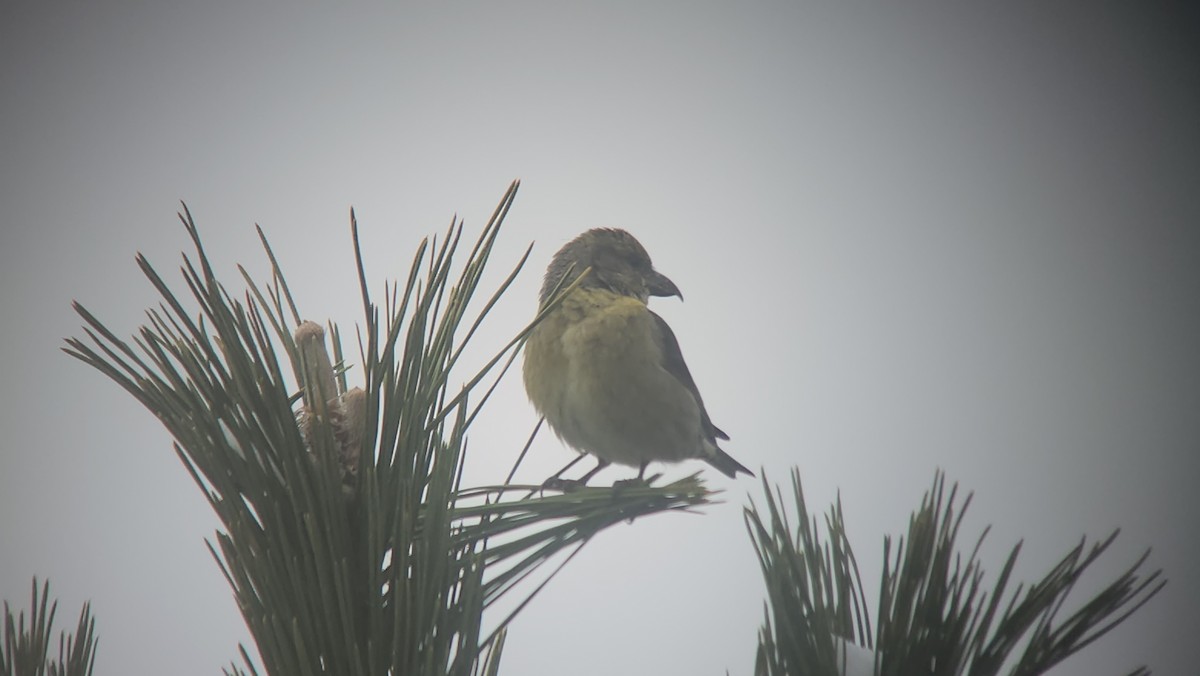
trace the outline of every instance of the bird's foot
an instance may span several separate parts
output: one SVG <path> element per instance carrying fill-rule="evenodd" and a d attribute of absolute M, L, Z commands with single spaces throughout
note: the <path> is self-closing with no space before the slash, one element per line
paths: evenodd
<path fill-rule="evenodd" d="M 544 490 L 558 491 L 564 493 L 569 493 L 574 492 L 586 487 L 586 482 L 578 479 L 566 479 L 559 477 L 552 477 L 544 482 L 541 487 Z"/>
<path fill-rule="evenodd" d="M 627 479 L 615 481 L 612 486 L 614 490 L 618 490 L 628 488 L 647 487 L 651 486 L 654 482 L 662 476 L 661 474 L 655 474 L 648 477 L 638 476 Z"/>
<path fill-rule="evenodd" d="M 620 490 L 630 488 L 644 487 L 648 485 L 647 480 L 639 477 L 634 477 L 628 479 L 618 480 L 613 483 L 612 488 L 615 490 Z"/>

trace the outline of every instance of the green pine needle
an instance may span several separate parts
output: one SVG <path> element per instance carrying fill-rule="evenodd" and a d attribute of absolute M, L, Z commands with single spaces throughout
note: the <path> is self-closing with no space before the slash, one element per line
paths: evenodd
<path fill-rule="evenodd" d="M 957 504 L 957 485 L 946 494 L 944 477 L 939 471 L 910 523 L 907 535 L 894 546 L 890 537 L 884 539 L 884 568 L 874 641 L 863 603 L 862 585 L 846 533 L 839 499 L 825 519 L 829 542 L 823 543 L 805 505 L 798 471 L 793 471 L 794 500 L 800 523 L 794 531 L 789 523 L 779 489 L 772 493 L 764 476 L 768 511 L 765 516 L 752 504 L 746 511 L 747 524 L 760 560 L 769 602 L 759 640 L 755 673 L 761 675 L 806 674 L 840 674 L 848 642 L 874 651 L 874 674 L 903 676 L 913 674 L 989 676 L 1004 673 L 1041 674 L 1106 634 L 1157 594 L 1165 584 L 1161 569 L 1145 575 L 1139 572 L 1150 552 L 1063 620 L 1058 615 L 1082 574 L 1114 542 L 1117 532 L 1090 548 L 1082 540 L 1039 582 L 1007 591 L 1021 544 L 1014 547 L 990 591 L 983 586 L 984 572 L 977 557 L 986 529 L 964 561 L 957 547 L 957 538 L 970 497 Z M 1141 666 L 1132 674 L 1150 673 Z"/>
<path fill-rule="evenodd" d="M 29 625 L 25 625 L 25 612 L 20 610 L 15 617 L 8 603 L 4 602 L 4 637 L 0 647 L 0 676 L 90 676 L 93 670 L 97 643 L 94 618 L 91 614 L 90 602 L 83 605 L 75 631 L 71 633 L 64 631 L 59 634 L 57 659 L 52 659 L 49 654 L 57 601 L 49 604 L 49 580 L 45 581 L 39 595 L 38 582 L 35 576 L 32 583 L 31 600 L 29 607 Z"/>

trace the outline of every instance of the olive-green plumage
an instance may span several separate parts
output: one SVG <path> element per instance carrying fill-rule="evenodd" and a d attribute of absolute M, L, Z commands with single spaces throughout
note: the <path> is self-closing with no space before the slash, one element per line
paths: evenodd
<path fill-rule="evenodd" d="M 595 455 L 599 460 L 644 468 L 649 461 L 678 461 L 691 458 L 702 459 L 730 477 L 751 472 L 719 448 L 716 440 L 729 437 L 712 423 L 670 327 L 646 306 L 649 296 L 681 296 L 673 281 L 654 270 L 647 252 L 631 234 L 617 229 L 591 229 L 567 244 L 554 257 L 547 270 L 539 301 L 544 308 L 557 288 L 565 289 L 590 267 L 590 273 L 532 330 L 525 347 L 524 380 L 530 400 L 563 441 L 580 451 Z"/>

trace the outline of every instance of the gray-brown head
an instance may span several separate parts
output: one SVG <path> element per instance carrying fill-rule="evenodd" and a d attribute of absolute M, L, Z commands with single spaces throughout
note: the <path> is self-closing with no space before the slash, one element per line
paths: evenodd
<path fill-rule="evenodd" d="M 547 270 L 540 296 L 540 303 L 545 305 L 556 287 L 565 288 L 589 267 L 591 271 L 581 283 L 581 288 L 603 288 L 618 294 L 637 298 L 644 303 L 651 296 L 677 296 L 682 300 L 682 294 L 672 281 L 654 269 L 650 258 L 643 246 L 629 233 L 620 229 L 598 228 L 586 231 L 562 247 L 554 256 Z"/>

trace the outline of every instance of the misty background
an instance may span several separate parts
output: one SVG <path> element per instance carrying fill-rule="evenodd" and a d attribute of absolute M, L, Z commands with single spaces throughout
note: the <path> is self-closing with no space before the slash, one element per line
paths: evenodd
<path fill-rule="evenodd" d="M 732 436 L 725 450 L 777 483 L 799 465 L 812 511 L 822 512 L 839 492 L 871 605 L 877 602 L 883 535 L 900 535 L 938 467 L 975 495 L 960 545 L 993 525 L 982 554 L 992 582 L 1011 546 L 1025 539 L 1015 580 L 1036 581 L 1080 539 L 1123 531 L 1072 598 L 1081 602 L 1154 547 L 1147 571 L 1165 567 L 1169 586 L 1125 624 L 1053 673 L 1123 673 L 1144 662 L 1161 674 L 1191 674 L 1200 660 L 1200 574 L 1196 574 L 1200 432 L 1200 26 L 1192 15 L 1117 3 L 1005 3 L 989 8 L 922 2 L 866 7 L 844 3 L 403 3 L 337 12 L 282 3 L 15 2 L 0 7 L 0 579 L 0 597 L 24 608 L 31 576 L 50 577 L 63 629 L 91 598 L 100 638 L 96 674 L 216 674 L 249 638 L 226 583 L 202 543 L 218 525 L 154 417 L 108 380 L 59 352 L 64 337 L 82 334 L 69 302 L 78 298 L 120 336 L 132 334 L 158 298 L 132 262 L 140 250 L 185 294 L 176 269 L 189 243 L 174 214 L 186 200 L 220 276 L 238 293 L 237 262 L 263 281 L 269 270 L 252 225 L 265 228 L 306 318 L 337 321 L 350 341 L 361 310 L 348 230 L 349 208 L 357 210 L 371 288 L 405 275 L 421 237 L 443 231 L 456 212 L 476 234 L 513 178 L 523 182 L 489 268 L 492 289 L 535 241 L 530 263 L 473 342 L 478 366 L 532 318 L 543 268 L 560 245 L 591 226 L 631 230 L 688 299 L 651 301 L 674 329 L 714 421 Z M 504 674 L 750 674 L 764 599 L 757 562 L 742 523 L 742 508 L 761 483 L 704 474 L 725 500 L 699 515 L 671 514 L 612 529 L 591 543 L 516 621 L 502 659 Z M 468 445 L 468 483 L 496 483 L 505 475 L 537 419 L 513 372 L 476 423 Z M 550 434 L 540 434 L 517 480 L 539 482 L 574 455 Z M 703 465 L 654 466 L 674 479 Z M 610 467 L 596 482 L 627 478 L 633 470 Z"/>

